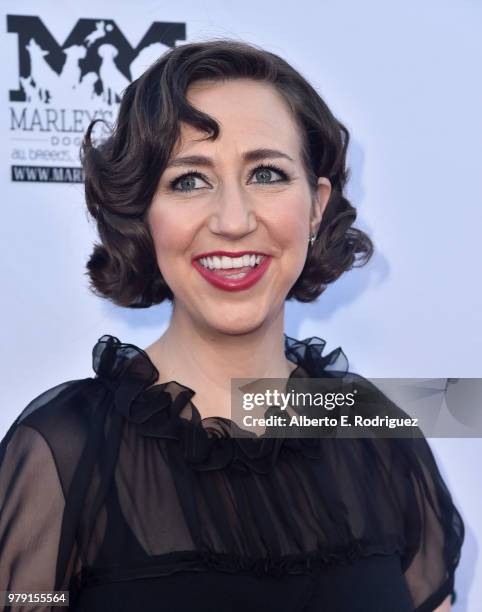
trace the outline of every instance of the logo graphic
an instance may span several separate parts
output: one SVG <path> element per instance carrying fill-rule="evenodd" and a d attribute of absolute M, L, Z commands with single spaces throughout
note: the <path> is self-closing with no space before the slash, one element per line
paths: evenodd
<path fill-rule="evenodd" d="M 11 177 L 13 181 L 30 182 L 82 182 L 81 167 L 69 165 L 78 161 L 78 153 L 84 131 L 92 119 L 100 117 L 108 123 L 114 119 L 124 89 L 166 51 L 185 39 L 186 27 L 185 23 L 153 22 L 137 45 L 133 48 L 113 19 L 79 19 L 61 46 L 38 16 L 7 15 L 7 31 L 18 38 L 18 88 L 9 90 L 10 110 L 10 128 L 12 139 L 11 160 L 12 158 Z"/>

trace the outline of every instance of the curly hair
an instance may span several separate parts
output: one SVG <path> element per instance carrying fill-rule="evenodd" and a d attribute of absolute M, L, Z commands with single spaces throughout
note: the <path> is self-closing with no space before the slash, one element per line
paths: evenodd
<path fill-rule="evenodd" d="M 180 121 L 206 132 L 208 139 L 217 139 L 220 128 L 215 119 L 190 105 L 186 97 L 188 87 L 196 81 L 248 78 L 273 84 L 286 100 L 302 132 L 302 158 L 311 190 L 315 191 L 318 176 L 330 179 L 332 190 L 313 246 L 309 249 L 303 270 L 285 298 L 305 302 L 313 301 L 346 270 L 366 264 L 373 253 L 373 243 L 363 231 L 352 227 L 358 213 L 342 192 L 350 174 L 345 162 L 350 132 L 336 119 L 321 97 L 299 72 L 279 56 L 250 44 L 231 40 L 212 40 L 181 45 L 166 52 L 124 90 L 115 124 L 108 137 L 96 147 L 92 141 L 92 131 L 99 118 L 91 121 L 86 131 L 80 152 L 84 175 L 85 194 L 88 211 L 95 220 L 101 243 L 96 243 L 86 266 L 90 289 L 96 294 L 124 307 L 145 308 L 175 298 L 158 268 L 153 241 L 146 220 L 146 214 L 180 134 Z"/>

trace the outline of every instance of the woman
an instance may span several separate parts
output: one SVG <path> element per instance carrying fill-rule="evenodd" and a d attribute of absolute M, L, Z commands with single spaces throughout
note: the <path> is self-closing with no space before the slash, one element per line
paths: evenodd
<path fill-rule="evenodd" d="M 93 146 L 90 125 L 83 146 L 86 199 L 101 236 L 87 265 L 93 291 L 124 307 L 147 307 L 167 299 L 174 305 L 168 330 L 145 350 L 109 335 L 100 338 L 93 351 L 94 378 L 65 382 L 35 398 L 16 420 L 1 443 L 0 588 L 20 591 L 69 590 L 73 610 L 262 611 L 448 611 L 463 536 L 463 524 L 425 440 L 260 437 L 231 435 L 230 386 L 231 378 L 305 378 L 346 375 L 349 366 L 340 347 L 323 356 L 324 341 L 316 337 L 298 341 L 283 334 L 285 300 L 313 301 L 345 271 L 372 256 L 371 239 L 352 226 L 357 214 L 344 195 L 348 133 L 302 76 L 278 56 L 236 41 L 185 44 L 168 52 L 125 90 L 114 132 L 100 147 Z"/>

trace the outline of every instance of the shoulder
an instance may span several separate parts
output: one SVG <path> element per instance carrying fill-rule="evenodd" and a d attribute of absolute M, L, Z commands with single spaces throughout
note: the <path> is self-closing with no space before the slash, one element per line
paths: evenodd
<path fill-rule="evenodd" d="M 9 471 L 9 464 L 17 472 L 31 471 L 27 466 L 33 466 L 34 471 L 44 479 L 47 472 L 46 464 L 54 465 L 60 479 L 63 490 L 67 491 L 78 464 L 90 440 L 101 430 L 111 401 L 108 389 L 102 380 L 90 378 L 66 381 L 44 391 L 32 399 L 17 416 L 0 442 L 0 473 Z"/>
<path fill-rule="evenodd" d="M 8 444 L 17 431 L 22 432 L 15 435 L 16 440 L 27 436 L 26 432 L 34 430 L 39 434 L 51 449 L 54 454 L 62 448 L 67 449 L 69 445 L 82 444 L 87 434 L 92 413 L 100 409 L 102 400 L 106 393 L 105 385 L 99 380 L 92 378 L 86 378 L 77 380 L 65 381 L 45 390 L 31 400 L 21 411 L 10 426 L 0 443 L 0 462 Z"/>
<path fill-rule="evenodd" d="M 31 400 L 16 418 L 12 426 L 15 427 L 21 424 L 36 429 L 46 437 L 62 428 L 64 432 L 87 421 L 90 413 L 99 402 L 105 392 L 105 387 L 101 381 L 91 378 L 80 379 L 62 382 L 42 392 Z"/>
<path fill-rule="evenodd" d="M 44 391 L 32 399 L 15 419 L 0 444 L 0 453 L 20 424 L 34 429 L 45 438 L 48 444 L 67 449 L 69 444 L 80 446 L 89 434 L 95 435 L 97 439 L 109 412 L 114 406 L 122 417 L 129 416 L 131 403 L 138 394 L 157 380 L 158 373 L 143 350 L 131 344 L 121 342 L 116 337 L 106 334 L 99 339 L 92 349 L 92 366 L 95 376 L 76 380 L 64 381 Z"/>

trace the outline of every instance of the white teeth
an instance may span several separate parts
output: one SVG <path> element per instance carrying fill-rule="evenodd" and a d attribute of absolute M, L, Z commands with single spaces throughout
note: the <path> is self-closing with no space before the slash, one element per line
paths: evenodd
<path fill-rule="evenodd" d="M 222 269 L 241 268 L 247 266 L 254 267 L 260 263 L 260 262 L 265 256 L 252 254 L 247 254 L 236 258 L 232 258 L 227 256 L 218 257 L 220 256 L 205 257 L 198 260 L 205 267 L 212 270 L 215 269 L 217 270 Z"/>

